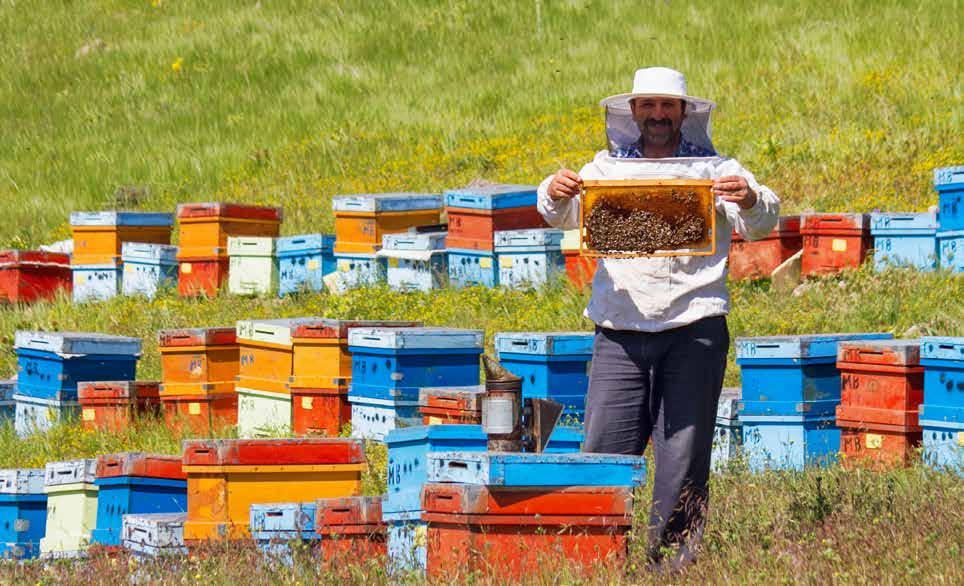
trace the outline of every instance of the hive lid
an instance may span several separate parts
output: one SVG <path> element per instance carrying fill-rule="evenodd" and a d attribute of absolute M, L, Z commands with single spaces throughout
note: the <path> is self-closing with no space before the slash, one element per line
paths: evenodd
<path fill-rule="evenodd" d="M 124 242 L 122 245 L 122 259 L 126 261 L 141 260 L 157 261 L 162 263 L 173 264 L 177 263 L 177 257 L 178 247 L 171 245 L 131 242 Z"/>
<path fill-rule="evenodd" d="M 390 212 L 440 209 L 442 205 L 442 197 L 438 194 L 400 192 L 396 193 L 341 195 L 333 197 L 333 209 L 337 212 Z"/>
<path fill-rule="evenodd" d="M 120 453 L 100 455 L 97 459 L 96 478 L 127 477 L 125 476 L 152 478 L 161 478 L 179 480 L 185 479 L 186 475 L 182 469 L 182 460 L 180 456 L 152 454 L 143 452 L 126 452 Z"/>
<path fill-rule="evenodd" d="M 188 466 L 261 465 L 311 465 L 334 464 L 355 464 L 365 462 L 363 440 L 350 439 L 304 438 L 302 439 L 271 439 L 249 440 L 230 439 L 218 440 L 184 440 L 183 445 L 183 465 Z"/>
<path fill-rule="evenodd" d="M 101 212 L 80 212 L 70 213 L 70 226 L 173 226 L 174 218 L 172 214 L 164 212 L 105 211 Z"/>
<path fill-rule="evenodd" d="M 512 230 L 496 231 L 494 234 L 494 245 L 496 252 L 506 248 L 521 247 L 537 247 L 560 248 L 563 237 L 563 231 L 556 229 L 528 229 L 526 230 Z"/>
<path fill-rule="evenodd" d="M 496 333 L 494 343 L 496 351 L 500 356 L 504 353 L 514 353 L 538 355 L 592 355 L 594 336 L 593 332 L 585 332 L 569 331 L 567 332 L 504 332 Z"/>
<path fill-rule="evenodd" d="M 350 346 L 390 349 L 449 349 L 472 348 L 481 350 L 483 345 L 483 330 L 450 328 L 413 327 L 415 328 L 354 328 L 349 331 L 348 342 Z"/>
<path fill-rule="evenodd" d="M 148 398 L 155 398 L 159 396 L 159 381 L 86 381 L 77 383 L 77 394 L 79 400 L 109 399 L 128 400 L 134 400 Z"/>
<path fill-rule="evenodd" d="M 282 237 L 277 238 L 275 242 L 276 253 L 280 256 L 302 253 L 321 252 L 325 251 L 329 252 L 333 249 L 335 242 L 335 236 L 330 234 L 322 234 L 316 233 Z"/>
<path fill-rule="evenodd" d="M 194 328 L 160 330 L 158 334 L 158 346 L 163 347 L 218 346 L 223 345 L 233 345 L 237 343 L 235 327 L 226 327 Z"/>
<path fill-rule="evenodd" d="M 755 337 L 742 337 L 736 339 L 737 348 L 736 355 L 738 360 L 748 360 L 781 358 L 836 358 L 837 352 L 837 344 L 842 341 L 853 340 L 893 339 L 892 333 L 834 333 L 832 334 L 817 334 Z"/>
<path fill-rule="evenodd" d="M 96 480 L 97 462 L 95 458 L 67 461 L 46 463 L 45 472 L 45 486 L 54 486 L 78 483 L 92 483 Z"/>
<path fill-rule="evenodd" d="M 771 232 L 769 236 L 774 237 L 785 235 L 790 236 L 799 234 L 801 222 L 801 215 L 791 215 L 789 216 L 780 216 L 776 227 Z M 735 239 L 743 239 L 734 228 L 731 235 Z"/>
<path fill-rule="evenodd" d="M 900 233 L 910 231 L 928 234 L 936 232 L 939 224 L 936 213 L 926 212 L 905 212 L 901 213 L 871 213 L 871 230 L 872 234 Z"/>
<path fill-rule="evenodd" d="M 280 222 L 282 218 L 282 209 L 278 207 L 245 205 L 241 204 L 214 202 L 179 204 L 176 212 L 178 218 L 202 218 L 206 217 L 257 220 L 273 222 Z"/>
<path fill-rule="evenodd" d="M 294 330 L 292 337 L 297 339 L 320 338 L 328 338 L 347 339 L 349 330 L 353 328 L 388 328 L 395 327 L 408 328 L 421 326 L 423 322 L 417 321 L 383 320 L 356 320 L 323 318 L 309 324 L 300 325 Z"/>
<path fill-rule="evenodd" d="M 802 227 L 802 231 L 864 230 L 870 229 L 870 214 L 862 213 L 806 213 L 801 216 Z"/>
<path fill-rule="evenodd" d="M 428 482 L 449 482 L 495 486 L 636 486 L 644 483 L 646 475 L 645 459 L 641 456 L 610 454 L 559 453 L 429 452 Z"/>
<path fill-rule="evenodd" d="M 0 470 L 0 494 L 42 494 L 44 485 L 45 475 L 45 469 L 41 468 L 33 469 L 29 468 L 21 469 L 6 469 Z"/>
<path fill-rule="evenodd" d="M 11 249 L 0 251 L 0 267 L 11 265 L 19 265 L 23 264 L 32 265 L 48 265 L 70 267 L 70 255 L 66 254 L 32 250 L 23 250 Z"/>
<path fill-rule="evenodd" d="M 470 186 L 445 192 L 445 204 L 450 207 L 488 210 L 521 207 L 531 207 L 537 204 L 537 187 L 533 185 L 524 185 L 496 183 L 482 185 Z"/>
<path fill-rule="evenodd" d="M 22 348 L 50 352 L 62 355 L 102 354 L 107 355 L 139 355 L 141 351 L 141 339 L 97 333 L 73 332 L 48 332 L 20 330 L 15 333 L 15 348 Z"/>
<path fill-rule="evenodd" d="M 361 525 L 377 525 L 382 524 L 382 496 L 356 496 L 350 497 L 318 499 L 315 503 L 316 507 L 316 518 L 315 525 L 317 531 L 322 532 L 333 527 Z"/>
<path fill-rule="evenodd" d="M 919 366 L 921 343 L 919 339 L 900 339 L 894 340 L 841 341 L 838 346 L 837 361 L 843 362 L 882 365 L 905 366 Z"/>
<path fill-rule="evenodd" d="M 471 484 L 430 483 L 425 485 L 422 502 L 424 511 L 430 513 L 495 516 L 504 515 L 532 517 L 534 523 L 537 517 L 602 516 L 620 516 L 631 517 L 633 510 L 633 486 L 568 486 L 545 488 L 493 487 Z"/>
<path fill-rule="evenodd" d="M 475 440 L 480 442 L 483 448 L 487 437 L 482 431 L 481 425 L 475 424 L 437 424 L 435 425 L 418 425 L 406 427 L 401 427 L 390 430 L 386 435 L 384 441 L 390 450 L 395 445 L 413 442 L 421 442 L 429 440 Z"/>
<path fill-rule="evenodd" d="M 946 186 L 964 183 L 964 165 L 951 166 L 938 168 L 934 168 L 934 185 L 939 191 L 941 187 Z"/>
<path fill-rule="evenodd" d="M 463 411 L 481 411 L 481 399 L 485 392 L 485 385 L 470 385 L 468 386 L 434 387 L 424 387 L 419 390 L 419 405 L 424 406 L 443 407 Z"/>
<path fill-rule="evenodd" d="M 383 250 L 400 251 L 430 251 L 441 250 L 445 248 L 445 244 L 447 232 L 435 232 L 433 233 L 419 233 L 411 234 L 407 233 L 387 234 L 383 236 Z"/>
<path fill-rule="evenodd" d="M 285 346 L 291 346 L 294 332 L 301 326 L 318 324 L 322 319 L 317 317 L 302 317 L 298 318 L 292 318 L 257 320 L 241 320 L 237 322 L 237 338 L 239 342 L 248 341 L 270 343 Z"/>
<path fill-rule="evenodd" d="M 229 256 L 256 256 L 260 257 L 267 256 L 273 256 L 275 249 L 275 239 L 271 237 L 229 236 L 227 240 L 227 248 Z"/>
<path fill-rule="evenodd" d="M 927 359 L 946 360 L 959 362 L 964 361 L 964 337 L 923 337 L 921 340 L 921 359 Z"/>

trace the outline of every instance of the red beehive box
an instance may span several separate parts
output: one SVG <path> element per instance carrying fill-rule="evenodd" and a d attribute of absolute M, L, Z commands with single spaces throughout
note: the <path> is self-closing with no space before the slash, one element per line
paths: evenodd
<path fill-rule="evenodd" d="M 314 435 L 333 437 L 338 436 L 342 428 L 351 421 L 351 406 L 345 389 L 313 389 L 291 388 L 292 412 L 292 430 L 295 435 L 303 436 Z"/>
<path fill-rule="evenodd" d="M 920 458 L 918 451 L 922 442 L 922 432 L 920 427 L 899 425 L 866 424 L 859 422 L 838 419 L 836 423 L 841 430 L 841 453 L 845 456 L 842 460 L 844 465 L 850 467 L 856 464 L 876 469 L 887 469 L 907 466 Z"/>
<path fill-rule="evenodd" d="M 178 292 L 180 296 L 185 297 L 207 296 L 214 297 L 228 279 L 229 263 L 229 256 L 183 257 L 179 256 Z"/>
<path fill-rule="evenodd" d="M 837 419 L 860 423 L 905 426 L 918 433 L 918 409 L 923 400 L 923 385 L 924 369 L 920 364 L 920 340 L 868 340 L 843 342 L 838 345 L 837 367 L 841 374 L 841 402 L 837 409 Z"/>
<path fill-rule="evenodd" d="M 626 556 L 627 536 L 632 520 L 632 489 L 628 487 L 499 488 L 476 485 L 429 483 L 424 486 L 422 501 L 423 509 L 422 520 L 427 522 L 427 575 L 429 579 L 456 580 L 474 572 L 494 574 L 497 579 L 517 581 L 540 573 L 545 564 L 559 559 L 588 568 L 598 563 L 620 563 Z"/>
<path fill-rule="evenodd" d="M 446 387 L 424 388 L 419 391 L 419 407 L 425 425 L 444 424 L 481 424 L 481 402 L 482 386 L 472 387 Z"/>
<path fill-rule="evenodd" d="M 566 272 L 568 278 L 577 289 L 583 290 L 590 286 L 596 272 L 598 259 L 591 257 L 586 257 L 581 255 L 579 250 L 563 250 Z"/>
<path fill-rule="evenodd" d="M 202 384 L 198 387 L 204 392 L 201 394 L 160 396 L 166 424 L 178 430 L 186 430 L 198 435 L 210 435 L 213 430 L 237 424 L 238 397 L 236 393 L 220 393 L 208 392 L 213 385 Z"/>
<path fill-rule="evenodd" d="M 96 474 L 98 478 L 131 476 L 153 478 L 162 478 L 180 480 L 187 479 L 182 467 L 182 460 L 180 456 L 160 455 L 141 452 L 126 452 L 98 456 Z"/>
<path fill-rule="evenodd" d="M 104 382 L 78 382 L 78 399 L 81 409 L 82 428 L 89 430 L 105 430 L 119 432 L 125 430 L 138 417 L 157 414 L 160 408 L 159 391 L 159 383 L 155 381 L 108 381 Z"/>
<path fill-rule="evenodd" d="M 861 264 L 872 247 L 869 214 L 845 213 L 835 214 L 821 213 L 819 214 L 803 214 L 801 231 L 803 238 L 802 275 L 835 274 L 846 268 L 856 268 Z"/>
<path fill-rule="evenodd" d="M 774 269 L 801 249 L 803 245 L 803 238 L 800 232 L 800 216 L 784 216 L 779 218 L 778 226 L 765 238 L 754 241 L 747 241 L 735 231 L 733 231 L 728 260 L 730 278 L 733 280 L 768 278 Z"/>
<path fill-rule="evenodd" d="M 39 299 L 52 299 L 61 288 L 68 294 L 72 288 L 72 281 L 69 255 L 39 251 L 3 250 L 0 254 L 0 303 L 30 303 Z"/>
<path fill-rule="evenodd" d="M 494 231 L 540 228 L 547 228 L 545 221 L 535 206 L 525 206 L 491 210 L 455 207 L 447 207 L 448 231 L 446 238 L 446 247 L 454 249 L 485 250 L 490 251 L 494 249 Z"/>
<path fill-rule="evenodd" d="M 386 555 L 386 527 L 382 520 L 381 497 L 359 496 L 352 497 L 321 499 L 316 501 L 315 531 L 321 536 L 321 548 L 323 559 L 327 564 L 339 564 L 345 562 L 355 562 Z"/>

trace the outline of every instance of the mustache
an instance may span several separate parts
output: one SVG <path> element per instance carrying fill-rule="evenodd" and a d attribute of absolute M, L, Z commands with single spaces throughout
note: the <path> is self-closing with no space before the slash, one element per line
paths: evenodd
<path fill-rule="evenodd" d="M 671 120 L 667 119 L 659 120 L 648 119 L 644 124 L 648 127 L 654 127 L 659 126 L 666 127 L 670 127 L 672 124 Z"/>

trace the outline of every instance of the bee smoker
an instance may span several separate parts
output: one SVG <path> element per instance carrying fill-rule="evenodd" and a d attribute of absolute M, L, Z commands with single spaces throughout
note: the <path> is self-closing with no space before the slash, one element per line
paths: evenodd
<path fill-rule="evenodd" d="M 483 363 L 485 374 L 485 392 L 482 398 L 482 430 L 488 436 L 487 449 L 493 452 L 542 452 L 550 436 L 562 413 L 562 405 L 552 400 L 529 398 L 522 400 L 522 379 L 508 371 L 496 360 L 484 354 Z"/>

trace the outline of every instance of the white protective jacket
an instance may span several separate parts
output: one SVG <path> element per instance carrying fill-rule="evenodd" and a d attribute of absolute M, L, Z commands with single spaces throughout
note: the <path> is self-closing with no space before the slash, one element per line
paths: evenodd
<path fill-rule="evenodd" d="M 600 258 L 592 289 L 592 296 L 584 315 L 600 326 L 611 329 L 653 332 L 679 327 L 703 318 L 728 314 L 729 295 L 726 285 L 727 263 L 732 228 L 748 240 L 766 237 L 776 225 L 779 215 L 779 199 L 770 189 L 762 185 L 734 159 L 722 157 L 648 159 L 612 157 L 608 151 L 602 151 L 579 172 L 582 179 L 641 179 L 674 178 L 713 179 L 729 175 L 741 175 L 757 195 L 757 202 L 751 209 L 743 210 L 735 203 L 716 200 L 716 253 L 710 256 L 633 258 Z M 561 229 L 579 228 L 580 203 L 578 198 L 553 201 L 547 193 L 550 175 L 538 187 L 538 208 L 549 225 Z"/>

